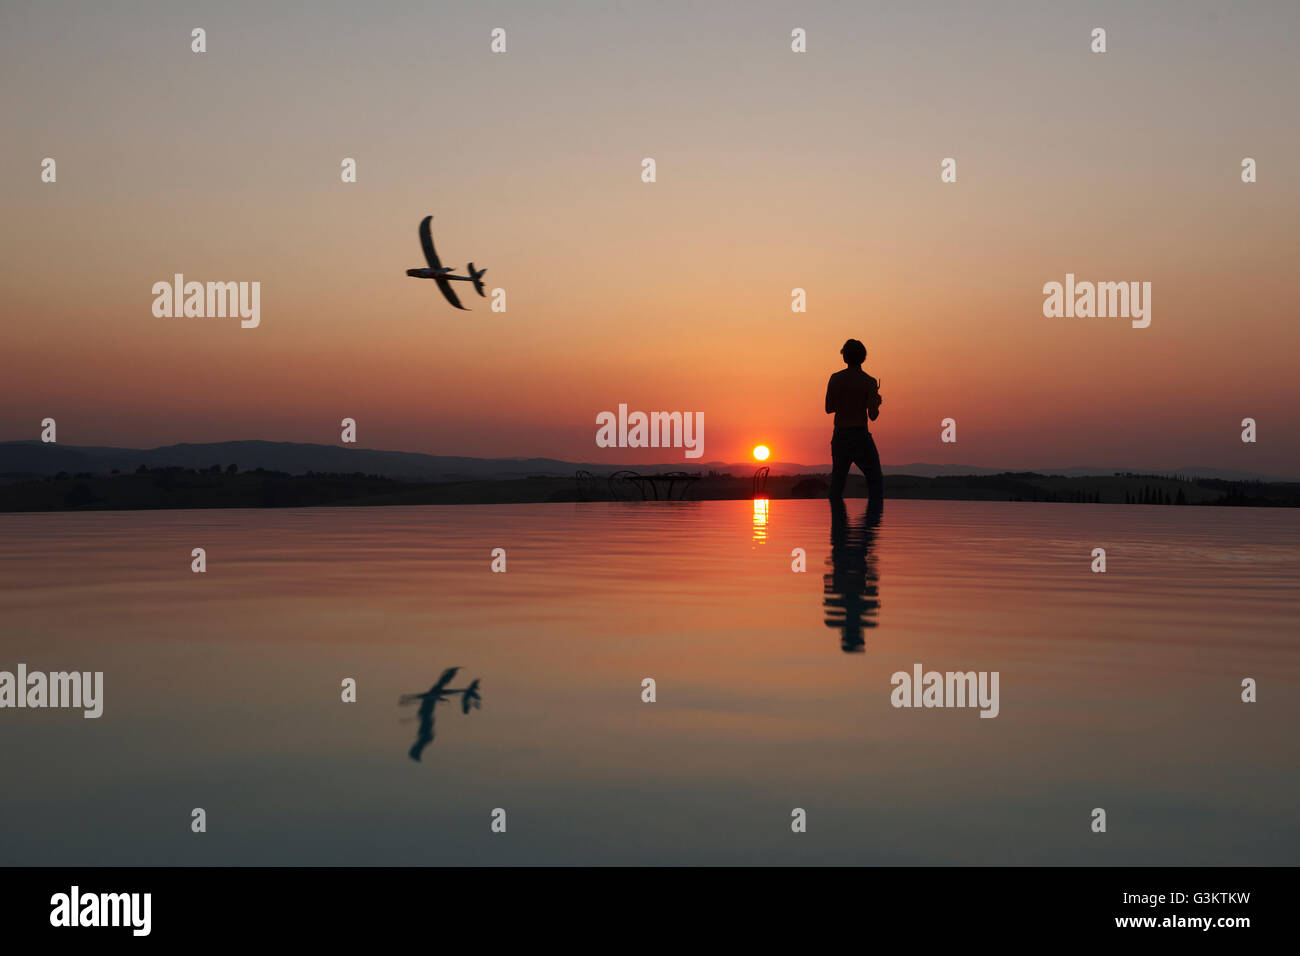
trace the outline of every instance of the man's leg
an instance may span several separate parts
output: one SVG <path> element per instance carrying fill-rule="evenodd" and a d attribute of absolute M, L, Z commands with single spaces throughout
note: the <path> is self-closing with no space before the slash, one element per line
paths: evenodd
<path fill-rule="evenodd" d="M 829 499 L 842 499 L 843 493 L 849 470 L 852 464 L 853 456 L 843 448 L 843 443 L 833 439 L 831 444 L 832 458 L 832 474 L 829 492 Z"/>
<path fill-rule="evenodd" d="M 883 477 L 877 448 L 871 435 L 867 432 L 863 437 L 859 452 L 855 457 L 855 462 L 866 478 L 868 489 L 869 504 L 871 508 L 878 509 L 883 503 Z"/>

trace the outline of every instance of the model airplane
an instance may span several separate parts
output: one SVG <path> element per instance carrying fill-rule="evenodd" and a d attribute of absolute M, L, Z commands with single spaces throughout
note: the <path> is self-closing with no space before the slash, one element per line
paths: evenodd
<path fill-rule="evenodd" d="M 434 247 L 431 234 L 431 225 L 432 216 L 426 216 L 420 223 L 419 234 L 423 252 L 430 267 L 405 270 L 409 277 L 434 279 L 445 298 L 456 308 L 467 311 L 450 285 L 450 281 L 471 281 L 480 296 L 485 296 L 483 283 L 481 279 L 487 269 L 476 270 L 472 261 L 468 265 L 469 276 L 454 276 L 452 267 L 442 267 Z"/>

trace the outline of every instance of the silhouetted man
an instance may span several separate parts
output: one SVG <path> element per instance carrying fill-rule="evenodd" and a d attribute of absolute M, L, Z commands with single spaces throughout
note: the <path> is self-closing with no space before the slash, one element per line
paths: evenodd
<path fill-rule="evenodd" d="M 830 375 L 825 404 L 826 413 L 834 413 L 834 430 L 831 444 L 833 469 L 829 495 L 831 499 L 842 499 L 845 484 L 851 465 L 856 464 L 867 479 L 869 499 L 873 508 L 881 508 L 883 483 L 878 451 L 867 427 L 868 418 L 873 421 L 877 419 L 882 401 L 877 380 L 863 371 L 862 366 L 867 354 L 865 347 L 859 340 L 849 339 L 840 350 L 847 368 Z"/>

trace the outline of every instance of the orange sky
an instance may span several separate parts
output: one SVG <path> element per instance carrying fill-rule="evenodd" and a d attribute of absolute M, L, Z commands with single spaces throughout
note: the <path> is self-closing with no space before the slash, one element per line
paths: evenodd
<path fill-rule="evenodd" d="M 42 417 L 57 418 L 60 443 L 134 446 L 255 438 L 338 443 L 340 418 L 356 418 L 360 446 L 482 456 L 536 455 L 595 462 L 684 461 L 680 452 L 597 449 L 595 414 L 607 409 L 703 411 L 706 460 L 740 460 L 761 440 L 779 461 L 826 462 L 830 428 L 821 398 L 845 337 L 863 338 L 886 399 L 875 431 L 884 462 L 955 462 L 991 466 L 1222 467 L 1300 475 L 1294 263 L 1300 208 L 1297 68 L 1287 39 L 1300 25 L 1294 5 L 1260 3 L 1217 15 L 1215 4 L 1101 4 L 1085 13 L 1020 4 L 877 12 L 814 4 L 795 15 L 779 4 L 722 5 L 704 12 L 681 2 L 592 13 L 586 6 L 433 10 L 415 4 L 176 7 L 82 14 L 21 2 L 0 13 L 0 107 L 7 132 L 2 172 L 4 345 L 0 440 L 37 438 Z M 151 286 L 178 271 L 190 279 L 262 282 L 262 326 L 244 331 L 236 320 L 153 317 Z M 1153 324 L 1139 331 L 1122 319 L 1045 319 L 1042 283 L 1078 279 L 1152 282 Z M 509 311 L 455 311 L 404 269 L 422 264 L 415 226 L 429 212 L 445 264 L 488 266 L 488 288 L 505 287 Z M 1108 27 L 1110 52 L 1090 54 L 1089 29 Z M 809 53 L 789 53 L 789 28 L 808 29 Z M 488 52 L 491 27 L 508 28 L 509 53 Z M 189 29 L 207 27 L 209 53 L 190 53 Z M 359 183 L 338 182 L 342 157 L 358 159 Z M 1259 161 L 1259 183 L 1240 183 L 1241 157 Z M 1240 442 L 1241 418 L 1259 421 L 1259 443 Z M 939 161 L 957 158 L 958 183 L 939 182 Z M 939 443 L 942 418 L 958 420 L 958 443 Z M 42 157 L 58 160 L 58 183 L 40 182 Z M 657 159 L 658 183 L 640 182 L 642 157 Z M 790 312 L 793 287 L 807 289 L 808 313 Z"/>

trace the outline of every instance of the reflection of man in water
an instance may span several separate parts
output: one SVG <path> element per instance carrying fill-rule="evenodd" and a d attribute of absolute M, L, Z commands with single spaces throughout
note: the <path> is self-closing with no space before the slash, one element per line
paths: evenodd
<path fill-rule="evenodd" d="M 876 627 L 879 607 L 878 576 L 875 556 L 872 549 L 881 512 L 873 498 L 861 521 L 850 524 L 843 499 L 831 499 L 831 536 L 830 571 L 824 575 L 824 616 L 826 626 L 839 629 L 842 633 L 841 646 L 845 653 L 858 652 L 865 650 L 864 629 Z"/>
<path fill-rule="evenodd" d="M 877 420 L 882 401 L 877 380 L 862 370 L 867 353 L 865 347 L 859 340 L 849 339 L 840 350 L 847 367 L 831 375 L 828 384 L 825 403 L 825 412 L 834 414 L 834 428 L 831 446 L 833 466 L 829 497 L 842 500 L 845 483 L 851 466 L 856 464 L 867 479 L 869 499 L 878 508 L 882 497 L 883 483 L 878 452 L 867 426 L 868 419 Z"/>

